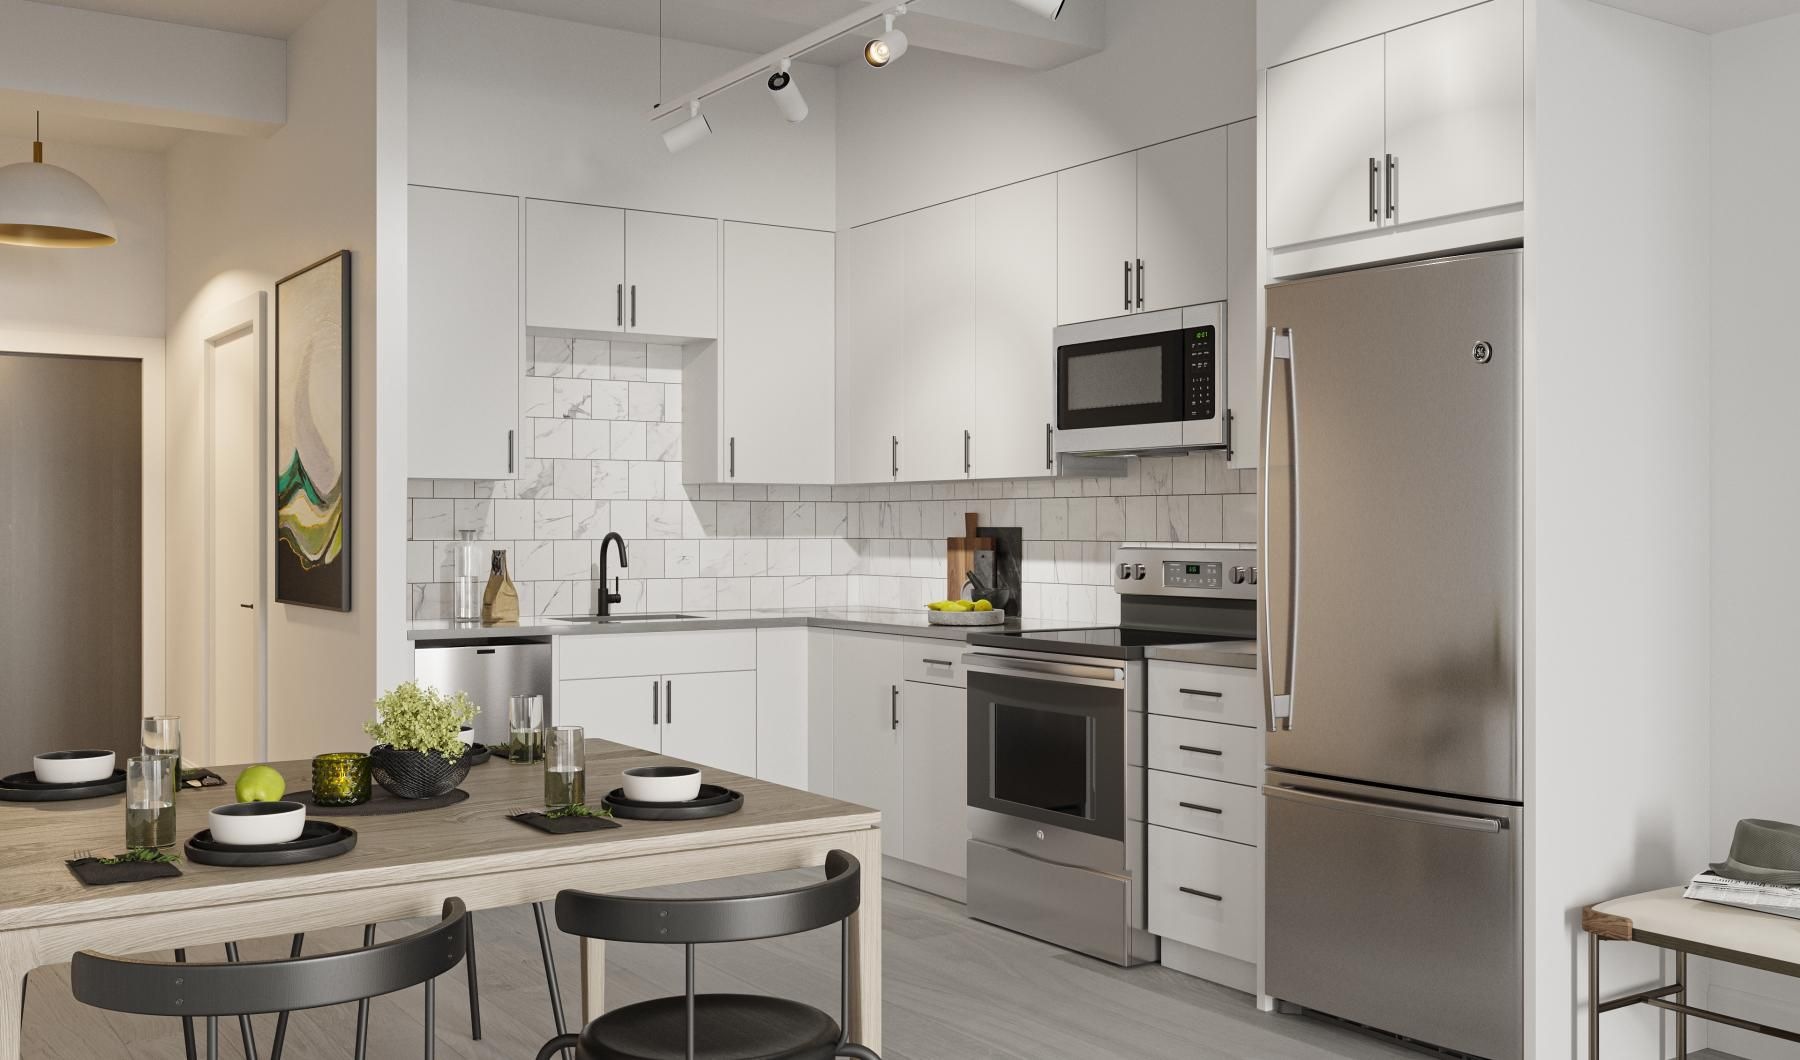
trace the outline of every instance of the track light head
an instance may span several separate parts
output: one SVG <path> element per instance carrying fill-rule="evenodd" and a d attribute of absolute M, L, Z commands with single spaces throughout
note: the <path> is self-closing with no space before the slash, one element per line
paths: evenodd
<path fill-rule="evenodd" d="M 909 44 L 907 35 L 895 27 L 897 15 L 906 13 L 903 5 L 886 15 L 884 33 L 866 42 L 863 52 L 863 58 L 870 67 L 877 69 L 886 68 L 905 54 Z"/>
<path fill-rule="evenodd" d="M 663 137 L 666 147 L 670 153 L 678 153 L 698 143 L 709 136 L 712 132 L 709 121 L 700 112 L 700 102 L 696 100 L 690 104 L 688 118 L 664 130 Z"/>
<path fill-rule="evenodd" d="M 1027 11 L 1053 21 L 1060 16 L 1066 0 L 1011 0 L 1014 4 Z"/>
<path fill-rule="evenodd" d="M 802 122 L 809 114 L 809 108 L 791 72 L 791 60 L 783 59 L 767 81 L 769 96 L 785 120 L 791 124 Z"/>

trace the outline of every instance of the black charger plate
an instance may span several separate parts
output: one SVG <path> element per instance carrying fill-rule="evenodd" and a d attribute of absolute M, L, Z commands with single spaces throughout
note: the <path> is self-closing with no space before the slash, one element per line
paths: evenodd
<path fill-rule="evenodd" d="M 99 781 L 68 784 L 54 784 L 38 781 L 32 770 L 0 778 L 0 801 L 37 802 L 66 801 L 121 794 L 125 787 L 125 771 L 117 768 L 109 778 Z"/>
<path fill-rule="evenodd" d="M 677 803 L 637 800 L 626 797 L 623 788 L 616 788 L 606 796 L 606 801 L 612 804 L 641 808 L 664 808 L 672 806 L 691 807 L 716 805 L 730 800 L 736 793 L 722 786 L 711 784 L 702 784 L 695 799 Z"/>
<path fill-rule="evenodd" d="M 230 867 L 285 865 L 323 860 L 347 853 L 356 846 L 357 832 L 334 822 L 309 820 L 299 838 L 288 843 L 278 844 L 232 846 L 215 842 L 209 830 L 202 830 L 189 839 L 183 850 L 187 859 L 197 864 Z"/>
<path fill-rule="evenodd" d="M 605 797 L 603 804 L 618 818 L 642 820 L 692 820 L 722 816 L 737 812 L 743 805 L 743 794 L 714 785 L 703 785 L 700 797 L 689 802 L 679 803 L 648 803 L 624 799 L 622 788 L 616 789 Z"/>

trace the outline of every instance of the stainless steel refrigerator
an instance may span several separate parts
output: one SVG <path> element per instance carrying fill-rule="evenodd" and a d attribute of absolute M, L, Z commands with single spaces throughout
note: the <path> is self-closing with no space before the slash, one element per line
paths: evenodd
<path fill-rule="evenodd" d="M 1262 658 L 1269 713 L 1266 781 L 1266 991 L 1279 1000 L 1457 1052 L 1505 1060 L 1522 1056 L 1521 830 L 1524 823 L 1520 703 L 1521 251 L 1510 250 L 1372 269 L 1270 286 L 1267 293 L 1268 334 L 1263 457 Z"/>

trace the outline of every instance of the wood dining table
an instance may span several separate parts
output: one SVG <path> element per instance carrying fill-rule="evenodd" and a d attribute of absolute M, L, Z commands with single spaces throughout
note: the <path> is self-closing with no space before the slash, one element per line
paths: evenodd
<path fill-rule="evenodd" d="M 743 809 L 727 816 L 691 821 L 623 821 L 614 829 L 555 836 L 507 819 L 508 812 L 543 807 L 542 767 L 495 759 L 472 770 L 462 786 L 470 798 L 448 807 L 406 814 L 339 818 L 359 834 L 355 850 L 331 859 L 283 867 L 225 868 L 181 862 L 181 877 L 90 887 L 74 878 L 64 862 L 80 853 L 113 854 L 124 847 L 124 796 L 60 803 L 0 803 L 0 1060 L 20 1060 L 25 977 L 35 968 L 67 962 L 80 949 L 125 955 L 416 917 L 436 917 L 447 897 L 459 897 L 475 910 L 550 900 L 562 889 L 616 892 L 824 864 L 830 850 L 845 850 L 861 861 L 861 905 L 851 922 L 851 1040 L 881 1048 L 881 815 L 872 809 L 711 768 L 705 778 L 743 793 Z M 598 739 L 586 747 L 590 805 L 618 784 L 620 771 L 634 766 L 692 764 Z M 235 801 L 229 786 L 183 790 L 177 797 L 178 843 L 205 827 L 207 809 Z M 581 940 L 583 1021 L 602 1013 L 605 993 L 604 942 Z M 272 762 L 293 792 L 310 786 L 310 762 Z M 229 782 L 241 767 L 216 767 Z"/>

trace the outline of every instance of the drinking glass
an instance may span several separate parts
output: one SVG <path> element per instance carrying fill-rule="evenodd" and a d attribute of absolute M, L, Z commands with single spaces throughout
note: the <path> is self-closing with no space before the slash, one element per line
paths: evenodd
<path fill-rule="evenodd" d="M 515 695 L 510 698 L 508 716 L 510 748 L 509 761 L 517 763 L 528 763 L 538 761 L 543 754 L 544 704 L 543 695 Z"/>
<path fill-rule="evenodd" d="M 148 754 L 129 758 L 127 764 L 125 843 L 128 850 L 142 847 L 158 849 L 174 846 L 176 839 L 176 789 L 178 781 L 179 761 L 174 755 Z"/>
<path fill-rule="evenodd" d="M 368 802 L 371 796 L 371 773 L 369 755 L 361 752 L 342 752 L 318 755 L 312 760 L 313 800 L 317 806 L 353 806 Z"/>
<path fill-rule="evenodd" d="M 585 804 L 585 766 L 584 729 L 574 726 L 557 726 L 548 730 L 545 748 L 545 808 L 552 810 Z"/>
<path fill-rule="evenodd" d="M 143 720 L 141 741 L 143 755 L 168 755 L 175 758 L 179 768 L 181 757 L 181 720 L 179 716 L 160 715 L 147 717 Z"/>

